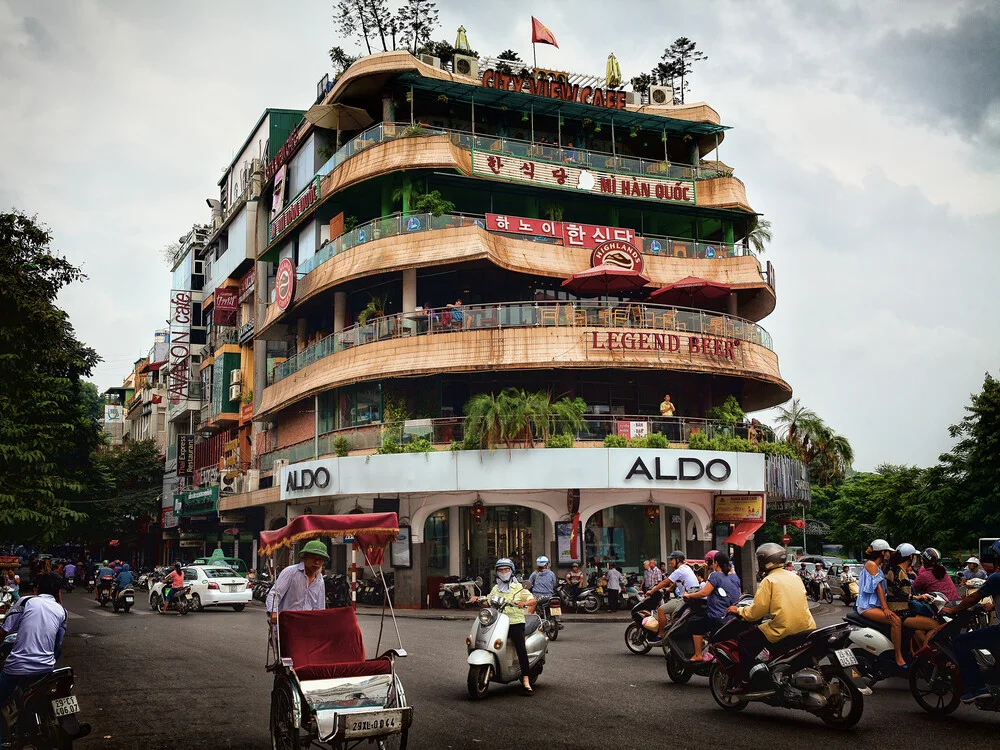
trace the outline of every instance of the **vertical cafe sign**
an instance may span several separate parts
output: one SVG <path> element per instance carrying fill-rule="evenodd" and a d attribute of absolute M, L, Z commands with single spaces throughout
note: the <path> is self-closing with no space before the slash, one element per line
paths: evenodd
<path fill-rule="evenodd" d="M 190 392 L 190 383 L 191 329 L 193 309 L 191 292 L 187 290 L 172 290 L 170 294 L 170 311 L 169 315 L 170 333 L 169 355 L 170 373 L 168 384 L 168 403 L 172 412 L 186 411 Z"/>

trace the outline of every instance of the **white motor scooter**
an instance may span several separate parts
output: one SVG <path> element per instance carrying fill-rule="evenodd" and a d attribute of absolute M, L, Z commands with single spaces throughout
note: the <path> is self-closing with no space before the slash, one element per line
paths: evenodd
<path fill-rule="evenodd" d="M 520 680 L 522 676 L 515 649 L 508 639 L 509 618 L 505 611 L 517 605 L 509 603 L 500 597 L 489 597 L 487 606 L 478 613 L 467 641 L 469 672 L 466 686 L 470 696 L 478 700 L 485 698 L 491 682 L 506 684 Z M 547 653 L 548 639 L 540 630 L 541 619 L 535 614 L 525 614 L 525 639 L 529 665 L 529 683 L 533 687 L 542 671 Z M 481 586 L 481 578 L 475 582 Z"/>

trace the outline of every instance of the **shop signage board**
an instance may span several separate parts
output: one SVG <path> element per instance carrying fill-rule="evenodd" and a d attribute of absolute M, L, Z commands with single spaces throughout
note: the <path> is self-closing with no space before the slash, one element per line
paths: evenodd
<path fill-rule="evenodd" d="M 695 182 L 690 180 L 673 180 L 641 176 L 637 177 L 590 169 L 582 169 L 566 164 L 558 164 L 514 157 L 489 151 L 473 151 L 473 174 L 522 183 L 533 184 L 600 195 L 612 195 L 645 201 L 695 204 Z"/>
<path fill-rule="evenodd" d="M 216 288 L 213 297 L 213 320 L 216 325 L 221 325 L 228 326 L 233 325 L 239 308 L 238 291 L 232 288 Z"/>
<path fill-rule="evenodd" d="M 255 330 L 255 319 L 253 317 L 239 326 L 238 333 L 238 339 L 240 344 L 244 344 L 253 337 Z"/>
<path fill-rule="evenodd" d="M 675 353 L 725 359 L 736 361 L 735 353 L 741 344 L 740 340 L 735 340 L 640 331 L 602 331 L 589 331 L 584 337 L 588 348 L 594 350 L 619 350 Z"/>
<path fill-rule="evenodd" d="M 631 229 L 557 221 L 488 213 L 486 230 L 560 239 L 565 246 L 592 250 L 611 240 L 629 243 L 634 243 L 635 231 Z"/>
<path fill-rule="evenodd" d="M 276 273 L 275 288 L 275 301 L 280 311 L 286 310 L 293 300 L 294 296 L 296 277 L 296 269 L 290 258 L 285 258 L 280 262 Z"/>
<path fill-rule="evenodd" d="M 265 182 L 270 180 L 275 174 L 281 166 L 285 165 L 296 149 L 299 138 L 299 129 L 297 126 L 289 135 L 285 142 L 275 155 L 273 159 L 269 160 L 265 166 Z"/>
<path fill-rule="evenodd" d="M 179 520 L 173 508 L 161 508 L 161 526 L 166 529 L 176 528 L 179 524 Z"/>
<path fill-rule="evenodd" d="M 630 242 L 619 240 L 611 240 L 602 243 L 594 249 L 591 258 L 592 267 L 604 265 L 640 273 L 644 271 L 644 261 L 640 250 Z"/>
<path fill-rule="evenodd" d="M 216 512 L 219 498 L 219 486 L 215 486 L 174 494 L 175 514 L 183 516 L 212 514 Z"/>
<path fill-rule="evenodd" d="M 291 200 L 286 208 L 269 224 L 268 237 L 268 242 L 272 243 L 279 237 L 302 215 L 318 202 L 320 197 L 320 182 L 321 178 L 318 176 L 313 178 L 310 182 L 296 197 Z"/>
<path fill-rule="evenodd" d="M 538 96 L 606 108 L 624 110 L 626 106 L 626 92 L 612 89 L 573 84 L 569 84 L 567 74 L 557 71 L 537 71 L 541 76 L 507 74 L 492 68 L 484 71 L 481 76 L 481 86 L 503 91 L 522 92 Z"/>
<path fill-rule="evenodd" d="M 252 403 L 248 404 L 245 403 L 241 405 L 240 412 L 240 422 L 241 424 L 252 420 L 254 408 Z"/>
<path fill-rule="evenodd" d="M 649 436 L 649 421 L 624 420 L 620 420 L 616 422 L 616 434 L 629 439 Z"/>
<path fill-rule="evenodd" d="M 744 522 L 763 522 L 765 518 L 765 507 L 764 494 L 748 494 L 746 495 L 716 495 L 714 499 L 714 521 L 719 522 L 737 523 Z"/>
<path fill-rule="evenodd" d="M 249 299 L 253 293 L 255 286 L 255 268 L 251 267 L 249 271 L 241 278 L 238 291 L 238 298 L 240 303 L 242 303 Z"/>
<path fill-rule="evenodd" d="M 187 475 L 191 474 L 193 470 L 194 452 L 194 435 L 190 434 L 179 434 L 177 437 L 177 473 L 181 475 Z"/>
<path fill-rule="evenodd" d="M 170 328 L 169 358 L 170 370 L 168 385 L 168 403 L 169 411 L 185 411 L 188 406 L 190 381 L 191 328 L 193 312 L 192 295 L 189 290 L 171 290 L 170 297 L 169 324 Z"/>

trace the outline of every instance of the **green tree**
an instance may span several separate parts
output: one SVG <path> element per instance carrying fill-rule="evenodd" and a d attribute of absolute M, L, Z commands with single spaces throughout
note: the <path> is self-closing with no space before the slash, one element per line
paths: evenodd
<path fill-rule="evenodd" d="M 400 35 L 400 42 L 408 49 L 415 54 L 420 47 L 430 42 L 432 33 L 438 25 L 438 11 L 434 0 L 406 0 L 400 8 L 396 15 L 396 26 Z"/>
<path fill-rule="evenodd" d="M 341 46 L 334 46 L 329 52 L 330 59 L 335 69 L 335 76 L 339 76 L 351 66 L 355 62 L 359 59 L 359 57 L 350 55 Z"/>
<path fill-rule="evenodd" d="M 428 55 L 439 58 L 441 62 L 445 66 L 452 61 L 456 53 L 474 58 L 478 58 L 478 53 L 474 50 L 456 50 L 452 44 L 446 40 L 428 42 L 418 49 L 417 55 Z"/>
<path fill-rule="evenodd" d="M 769 244 L 772 240 L 772 224 L 770 220 L 763 219 L 759 219 L 756 225 L 748 235 L 748 239 L 755 253 L 760 255 L 765 253 Z"/>
<path fill-rule="evenodd" d="M 788 443 L 794 446 L 799 447 L 806 443 L 810 435 L 822 422 L 816 413 L 801 404 L 799 399 L 793 399 L 789 407 L 778 407 L 775 422 L 779 431 Z"/>
<path fill-rule="evenodd" d="M 728 425 L 734 425 L 739 424 L 745 421 L 746 415 L 744 411 L 735 396 L 729 395 L 722 405 L 714 407 L 709 411 L 707 415 L 709 419 L 716 420 Z"/>
<path fill-rule="evenodd" d="M 89 375 L 99 359 L 95 351 L 79 342 L 66 314 L 54 304 L 61 288 L 85 278 L 80 270 L 51 250 L 51 233 L 22 212 L 0 213 L 0 349 L 0 536 L 21 541 L 51 541 L 60 537 L 70 523 L 81 519 L 81 514 L 71 509 L 70 502 L 84 494 L 91 467 L 91 453 L 101 442 L 98 423 L 89 416 L 80 385 L 81 376 Z"/>
<path fill-rule="evenodd" d="M 690 77 L 695 63 L 709 60 L 707 55 L 697 49 L 696 43 L 686 37 L 679 37 L 665 50 L 660 62 L 654 70 L 661 83 L 669 83 L 675 87 L 675 101 L 681 104 L 685 103 L 685 93 L 690 87 Z M 679 85 L 674 84 L 679 78 Z"/>
<path fill-rule="evenodd" d="M 101 483 L 93 488 L 94 498 L 91 513 L 98 528 L 97 538 L 115 537 L 127 540 L 135 535 L 137 522 L 141 519 L 155 519 L 159 512 L 164 470 L 164 458 L 153 439 L 127 442 L 122 446 L 100 451 L 94 456 L 94 463 L 101 476 Z"/>
<path fill-rule="evenodd" d="M 632 78 L 630 81 L 634 92 L 644 95 L 648 93 L 651 86 L 657 82 L 655 72 L 653 73 L 642 73 Z"/>
<path fill-rule="evenodd" d="M 497 64 L 496 68 L 497 72 L 508 75 L 514 74 L 521 75 L 526 75 L 528 71 L 518 53 L 511 49 L 506 49 L 498 55 L 497 60 L 504 61 Z"/>
<path fill-rule="evenodd" d="M 79 380 L 79 397 L 84 406 L 86 414 L 93 420 L 98 422 L 102 420 L 104 416 L 104 401 L 96 384 L 89 381 Z"/>

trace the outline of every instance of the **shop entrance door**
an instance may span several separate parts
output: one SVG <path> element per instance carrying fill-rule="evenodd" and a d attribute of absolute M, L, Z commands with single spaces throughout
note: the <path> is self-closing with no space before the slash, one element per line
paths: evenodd
<path fill-rule="evenodd" d="M 461 528 L 464 550 L 464 573 L 471 577 L 482 576 L 488 587 L 492 586 L 494 565 L 496 560 L 502 557 L 510 558 L 514 563 L 518 577 L 522 578 L 533 570 L 533 536 L 536 530 L 541 533 L 541 516 L 530 509 L 519 506 L 488 506 L 482 520 L 477 523 L 467 508 L 461 510 Z"/>

